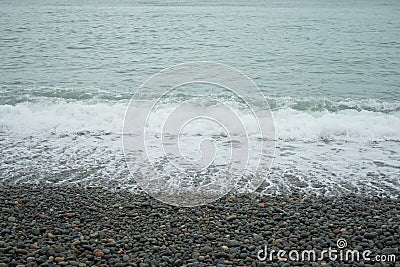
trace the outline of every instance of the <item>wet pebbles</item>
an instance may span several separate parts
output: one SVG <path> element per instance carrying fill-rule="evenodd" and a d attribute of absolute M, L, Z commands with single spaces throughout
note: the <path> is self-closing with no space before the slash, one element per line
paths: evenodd
<path fill-rule="evenodd" d="M 315 263 L 305 262 L 287 262 L 275 260 L 271 262 L 262 262 L 257 259 L 257 253 L 264 244 L 270 249 L 300 250 L 311 249 L 319 250 L 336 247 L 336 241 L 340 238 L 346 239 L 348 249 L 364 250 L 369 249 L 374 254 L 395 254 L 400 263 L 399 247 L 400 243 L 400 199 L 374 198 L 363 198 L 353 195 L 337 198 L 318 198 L 292 195 L 291 197 L 272 197 L 252 195 L 230 195 L 209 205 L 195 208 L 179 208 L 166 205 L 143 194 L 135 195 L 125 192 L 113 192 L 100 188 L 28 186 L 9 186 L 3 185 L 0 189 L 0 267 L 7 266 L 161 266 L 288 266 L 292 265 L 365 266 L 381 266 L 380 263 L 362 262 L 338 262 L 326 260 Z"/>

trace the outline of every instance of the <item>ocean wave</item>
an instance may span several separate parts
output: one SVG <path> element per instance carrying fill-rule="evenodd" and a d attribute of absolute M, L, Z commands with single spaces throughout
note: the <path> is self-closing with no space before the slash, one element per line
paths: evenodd
<path fill-rule="evenodd" d="M 18 85 L 4 85 L 0 87 L 0 105 L 15 105 L 27 102 L 47 102 L 51 103 L 64 101 L 69 102 L 79 101 L 92 103 L 99 102 L 108 102 L 129 101 L 134 92 L 130 91 L 118 90 L 114 88 L 107 89 L 103 88 L 48 87 L 44 86 L 40 87 L 32 87 L 20 84 Z M 369 111 L 387 113 L 400 112 L 400 102 L 394 98 L 393 101 L 373 98 L 364 98 L 360 99 L 352 98 L 341 98 L 313 97 L 307 97 L 285 96 L 286 97 L 270 96 L 267 92 L 263 92 L 272 110 L 278 110 L 286 108 L 302 111 L 322 111 L 337 112 L 350 109 L 361 111 L 365 110 Z M 168 102 L 181 102 L 193 98 L 195 95 L 189 90 L 179 91 L 163 97 Z M 204 95 L 213 95 L 221 101 L 231 101 L 231 95 L 211 90 L 205 90 Z M 265 102 L 255 99 L 256 104 L 258 100 L 262 105 Z M 18 94 L 14 94 L 17 90 Z"/>
<path fill-rule="evenodd" d="M 354 141 L 400 141 L 400 111 L 387 112 L 362 109 L 360 110 L 349 108 L 336 111 L 322 110 L 304 110 L 294 109 L 289 105 L 283 105 L 279 108 L 273 109 L 277 139 L 286 140 L 327 141 L 341 140 Z M 70 134 L 88 131 L 89 132 L 122 133 L 123 118 L 127 107 L 127 101 L 102 102 L 87 102 L 83 101 L 67 102 L 62 100 L 54 102 L 26 102 L 13 105 L 0 105 L 0 129 L 4 134 L 11 133 L 29 135 L 52 133 Z M 155 111 L 160 113 L 160 121 L 172 108 L 165 104 Z M 242 120 L 249 121 L 248 114 L 239 115 Z"/>
<path fill-rule="evenodd" d="M 359 111 L 351 109 L 341 110 L 337 112 L 319 111 L 301 111 L 288 108 L 284 108 L 274 112 L 274 114 L 277 137 L 284 140 L 314 140 L 331 141 L 335 140 L 350 141 L 388 141 L 386 140 L 396 141 L 400 141 L 400 113 L 398 112 L 391 114 L 369 111 L 365 110 Z"/>
<path fill-rule="evenodd" d="M 277 110 L 281 109 L 288 108 L 295 110 L 304 111 L 319 111 L 338 112 L 344 110 L 368 111 L 377 112 L 387 113 L 398 112 L 400 111 L 400 101 L 394 101 L 390 102 L 372 98 L 366 99 L 339 99 L 331 100 L 333 99 L 310 97 L 306 98 L 286 97 L 279 97 L 275 98 L 267 98 L 272 110 Z"/>

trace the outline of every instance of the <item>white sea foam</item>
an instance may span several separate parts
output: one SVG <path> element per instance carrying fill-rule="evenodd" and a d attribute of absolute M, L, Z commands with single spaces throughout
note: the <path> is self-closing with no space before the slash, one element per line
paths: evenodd
<path fill-rule="evenodd" d="M 17 104 L 13 106 L 9 105 L 0 105 L 0 126 L 3 131 L 7 131 L 24 135 L 34 135 L 47 132 L 54 133 L 63 133 L 67 134 L 82 131 L 102 131 L 116 133 L 121 133 L 123 117 L 126 109 L 126 103 L 121 102 L 107 103 L 106 102 L 93 104 L 82 102 L 70 102 L 60 101 L 56 103 L 37 102 L 39 103 L 26 102 Z"/>
<path fill-rule="evenodd" d="M 311 111 L 300 111 L 289 108 L 274 111 L 275 123 L 277 130 L 277 137 L 286 140 L 294 139 L 295 140 L 337 140 L 360 141 L 389 140 L 400 141 L 400 113 L 387 114 L 379 112 L 350 110 L 342 110 L 337 112 L 319 111 L 309 112 Z"/>
<path fill-rule="evenodd" d="M 276 138 L 284 140 L 304 140 L 308 141 L 329 140 L 344 140 L 360 142 L 377 140 L 381 141 L 385 140 L 400 141 L 400 111 L 394 111 L 389 113 L 366 110 L 345 109 L 334 112 L 324 110 L 320 111 L 298 110 L 288 107 L 284 107 L 273 111 L 276 129 Z M 34 103 L 30 102 L 21 103 L 13 105 L 0 105 L 0 129 L 4 132 L 26 135 L 34 135 L 42 133 L 74 133 L 82 131 L 99 131 L 115 133 L 121 133 L 124 115 L 128 102 L 103 102 L 99 103 L 58 101 L 53 103 L 43 102 Z M 165 104 L 154 111 L 158 114 L 153 117 L 152 124 L 161 126 L 164 119 L 171 111 L 171 107 Z M 242 120 L 248 122 L 252 119 L 249 114 L 237 111 Z M 195 130 L 194 134 L 198 134 L 198 129 L 208 129 L 211 125 L 207 124 L 189 128 Z"/>
<path fill-rule="evenodd" d="M 327 195 L 345 192 L 358 192 L 397 195 L 400 191 L 399 159 L 400 133 L 400 115 L 398 111 L 380 112 L 368 110 L 344 109 L 334 112 L 326 110 L 297 110 L 287 106 L 273 110 L 275 122 L 277 145 L 276 157 L 270 174 L 264 173 L 266 181 L 261 189 L 263 193 L 286 193 L 292 191 L 301 191 Z M 4 181 L 66 183 L 76 183 L 137 188 L 129 173 L 124 162 L 121 137 L 124 115 L 128 102 L 91 102 L 41 101 L 0 106 L 0 126 L 2 151 L 0 153 L 0 175 Z M 199 134 L 218 133 L 219 129 L 210 128 L 216 125 L 200 119 L 185 129 L 185 134 L 194 136 L 197 141 Z M 153 126 L 162 125 L 162 121 L 171 110 L 171 106 L 165 103 L 157 107 L 152 117 Z M 249 114 L 239 112 L 241 119 L 250 122 Z M 146 165 L 138 161 L 139 168 Z M 245 192 L 247 187 L 241 187 Z"/>

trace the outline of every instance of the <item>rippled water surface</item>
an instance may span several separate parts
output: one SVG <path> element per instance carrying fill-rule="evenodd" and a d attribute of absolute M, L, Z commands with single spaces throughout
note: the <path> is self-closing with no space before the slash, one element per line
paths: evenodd
<path fill-rule="evenodd" d="M 276 156 L 272 169 L 260 191 L 266 193 L 282 193 L 301 190 L 318 194 L 339 194 L 349 192 L 398 196 L 400 188 L 400 18 L 400 1 L 333 1 L 329 3 L 316 1 L 206 1 L 199 3 L 195 1 L 116 1 L 106 4 L 101 1 L 0 1 L 0 176 L 2 181 L 99 184 L 135 188 L 135 183 L 129 173 L 123 157 L 121 136 L 124 113 L 133 94 L 145 80 L 158 71 L 176 64 L 191 61 L 213 61 L 229 65 L 248 75 L 267 97 L 275 119 L 277 146 Z M 168 112 L 170 106 L 190 98 L 192 92 L 188 90 L 166 99 L 157 112 Z"/>

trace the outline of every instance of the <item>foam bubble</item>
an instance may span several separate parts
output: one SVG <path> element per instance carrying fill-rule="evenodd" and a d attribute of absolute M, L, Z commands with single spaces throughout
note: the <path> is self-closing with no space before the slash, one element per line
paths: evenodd
<path fill-rule="evenodd" d="M 71 102 L 60 101 L 52 103 L 40 102 L 33 103 L 31 102 L 26 102 L 13 105 L 0 105 L 0 130 L 27 135 L 49 132 L 56 133 L 66 133 L 84 131 L 101 131 L 117 133 L 122 132 L 122 121 L 126 108 L 126 103 L 122 102 L 105 102 L 92 104 L 83 102 Z"/>
<path fill-rule="evenodd" d="M 276 138 L 286 140 L 304 140 L 308 141 L 331 140 L 344 140 L 360 142 L 375 140 L 389 140 L 396 141 L 400 140 L 400 112 L 393 112 L 389 113 L 366 110 L 345 109 L 334 112 L 326 110 L 319 111 L 299 110 L 288 107 L 283 107 L 273 111 L 276 128 Z M 56 102 L 26 102 L 13 105 L 0 105 L 0 129 L 4 132 L 10 132 L 25 135 L 33 135 L 43 133 L 73 133 L 81 131 L 99 131 L 117 133 L 121 133 L 124 114 L 128 103 L 124 101 L 108 102 L 72 102 L 58 101 Z M 171 108 L 167 103 L 158 110 L 160 121 L 156 121 L 157 115 L 152 123 L 162 125 L 162 119 L 170 112 Z M 247 113 L 239 114 L 244 122 L 248 122 L 250 129 L 252 123 Z M 207 130 L 210 124 L 198 125 Z M 198 134 L 194 127 L 193 134 Z"/>
<path fill-rule="evenodd" d="M 389 140 L 396 141 L 400 140 L 400 113 L 387 114 L 385 113 L 368 111 L 364 110 L 360 111 L 354 110 L 342 110 L 338 112 L 318 111 L 300 111 L 289 108 L 274 111 L 274 115 L 276 127 L 277 137 L 285 140 L 339 140 L 360 141 L 383 140 Z"/>

